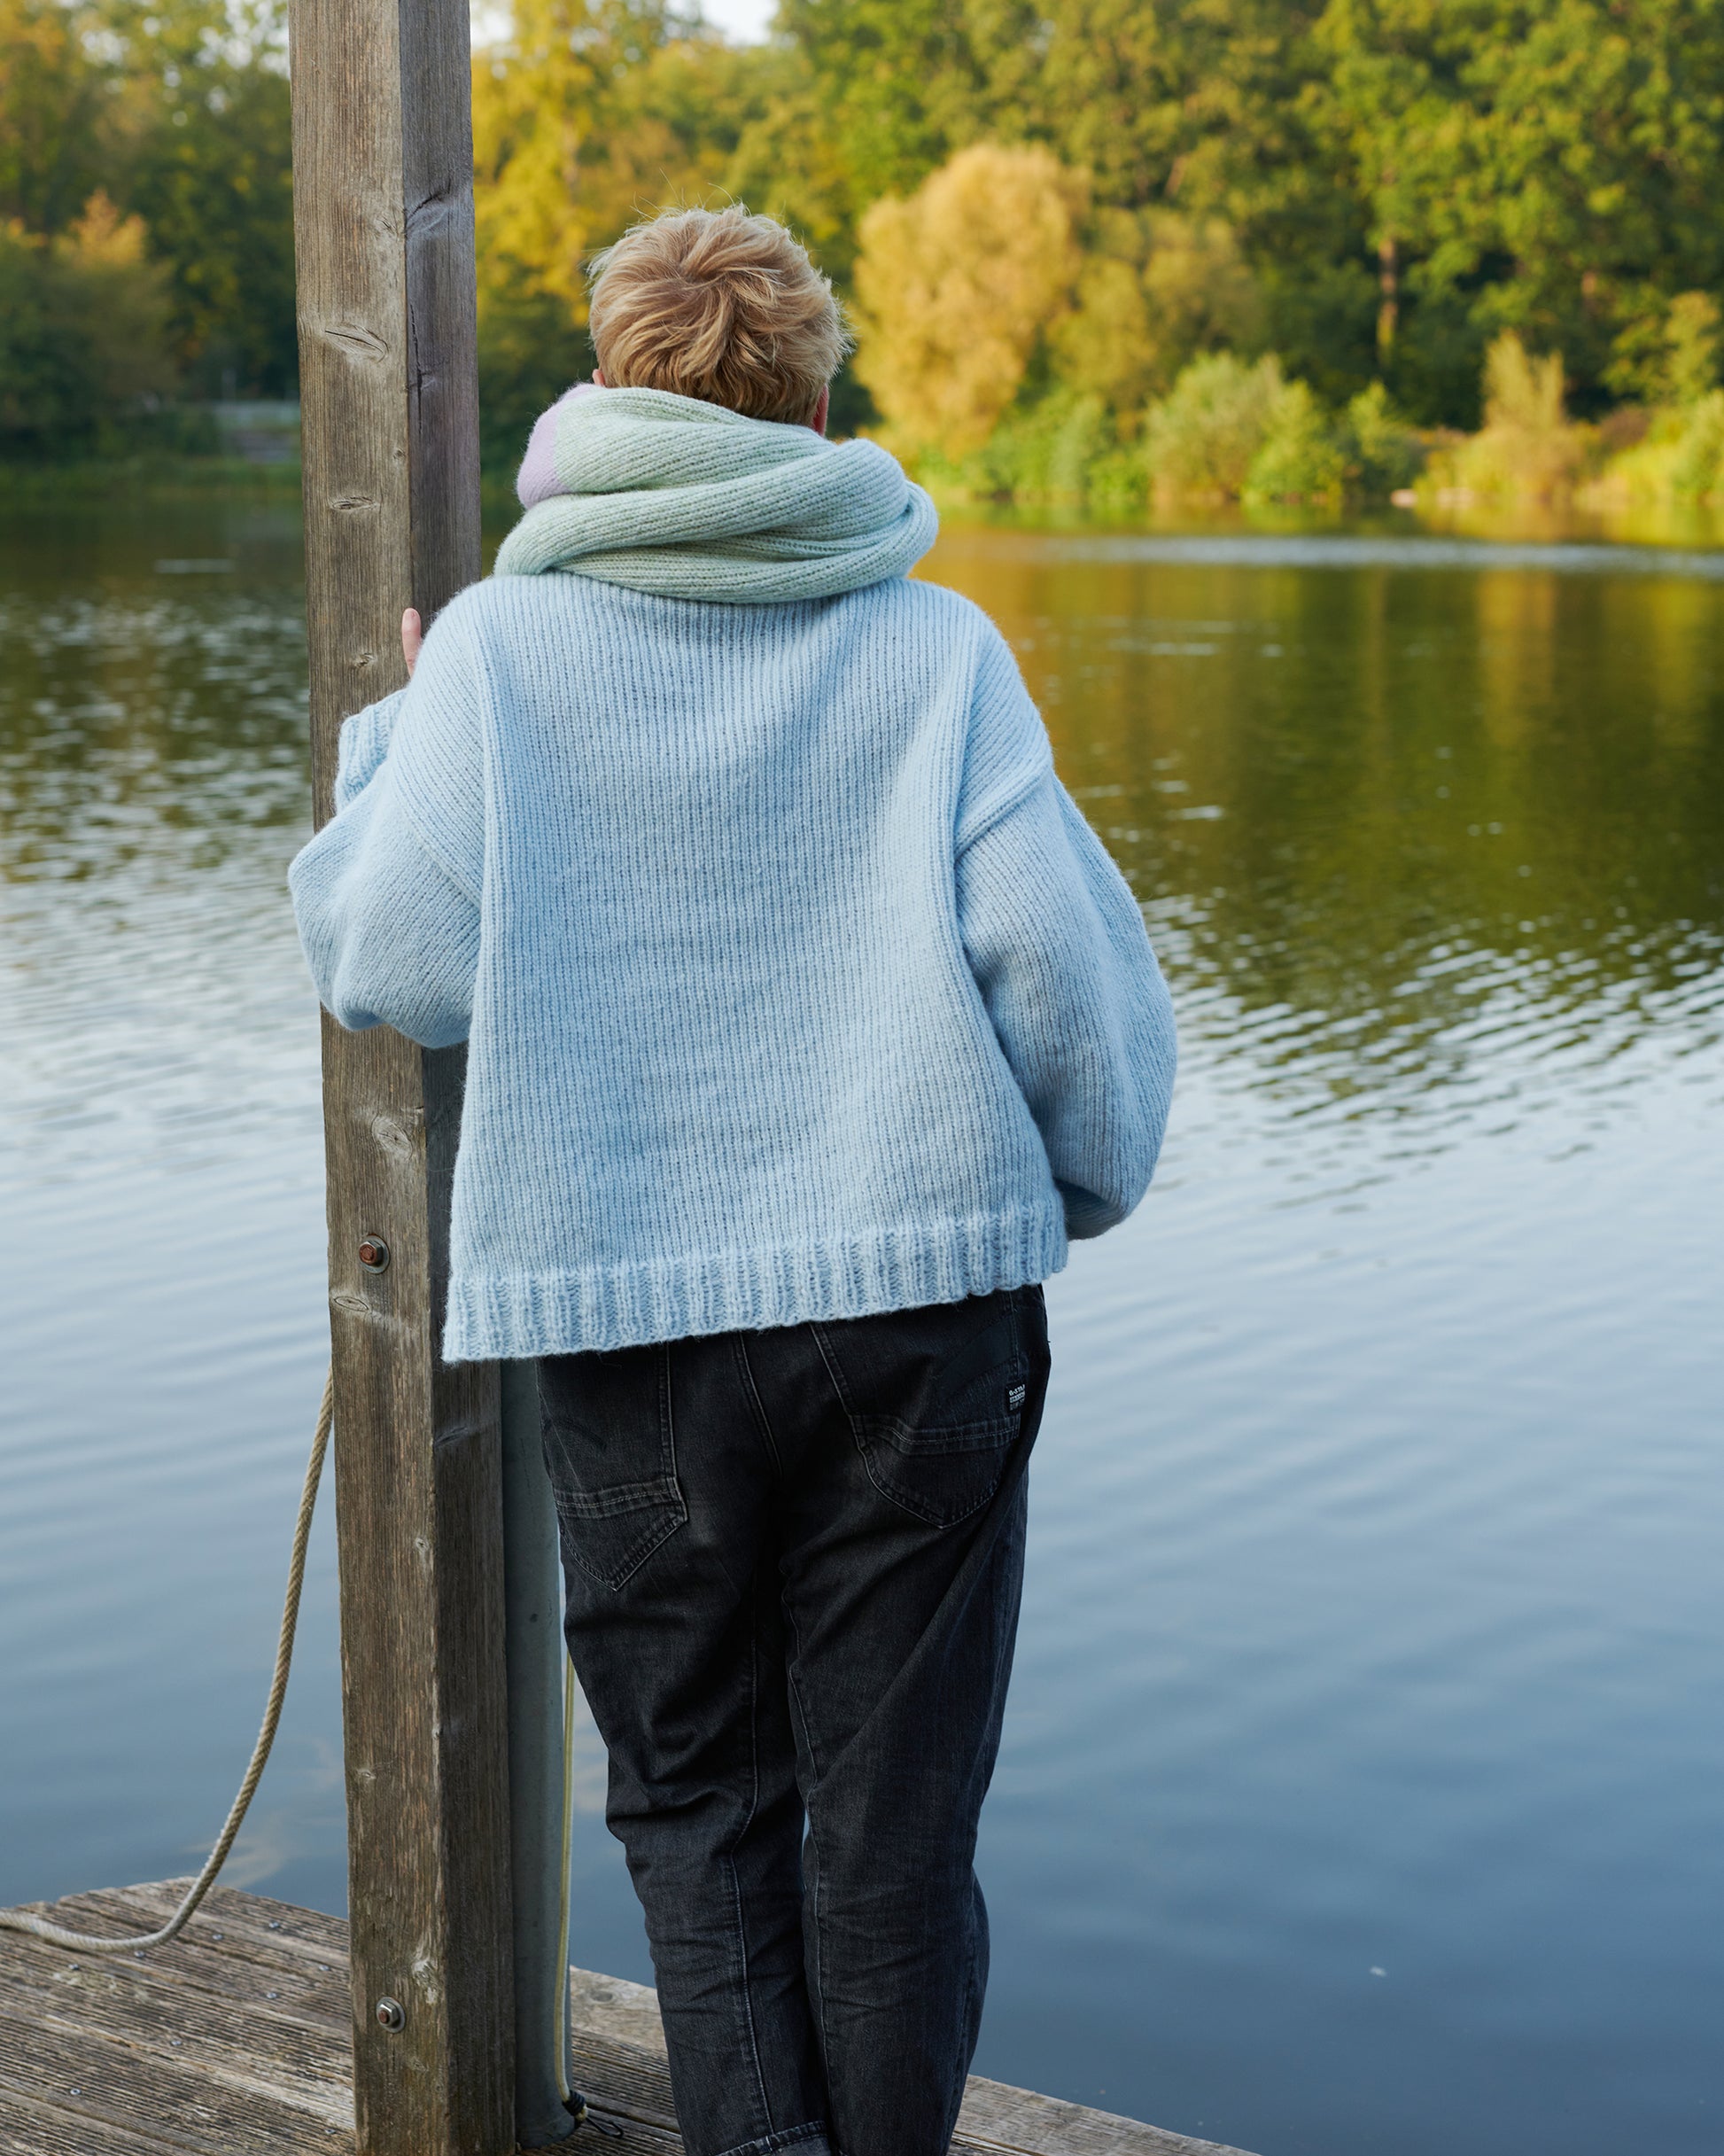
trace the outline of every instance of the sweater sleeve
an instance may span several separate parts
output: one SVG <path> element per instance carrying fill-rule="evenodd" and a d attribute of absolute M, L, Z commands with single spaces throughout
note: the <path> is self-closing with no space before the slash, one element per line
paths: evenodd
<path fill-rule="evenodd" d="M 1121 1222 L 1139 1202 L 1151 1179 L 1167 1121 L 1175 1070 L 1176 1036 L 1170 1000 L 1135 899 L 1111 859 L 1050 768 L 961 849 L 956 867 L 959 915 L 965 950 L 997 1037 L 1041 1133 L 1074 1239 L 1097 1235 Z"/>
<path fill-rule="evenodd" d="M 439 620 L 428 638 L 409 688 L 353 715 L 342 727 L 335 814 L 293 860 L 289 877 L 303 949 L 322 1003 L 350 1031 L 387 1024 L 426 1047 L 451 1046 L 468 1036 L 478 965 L 484 852 L 484 798 L 478 681 L 463 642 Z"/>

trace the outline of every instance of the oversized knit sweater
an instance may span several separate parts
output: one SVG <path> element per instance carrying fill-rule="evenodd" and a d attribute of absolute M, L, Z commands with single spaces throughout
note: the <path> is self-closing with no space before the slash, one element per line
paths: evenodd
<path fill-rule="evenodd" d="M 1094 1235 L 1124 1218 L 1148 1185 L 1167 1114 L 1175 1057 L 1170 1009 L 1136 901 L 1052 773 L 1047 737 L 1004 641 L 979 610 L 950 591 L 895 575 L 828 596 L 749 603 L 669 596 L 582 573 L 503 574 L 460 594 L 431 628 L 410 687 L 346 721 L 333 816 L 291 873 L 304 946 L 323 1002 L 349 1028 L 388 1023 L 425 1046 L 470 1043 L 454 1189 L 445 1354 L 451 1361 L 576 1351 L 913 1307 L 1038 1280 L 1063 1264 L 1068 1235 Z"/>

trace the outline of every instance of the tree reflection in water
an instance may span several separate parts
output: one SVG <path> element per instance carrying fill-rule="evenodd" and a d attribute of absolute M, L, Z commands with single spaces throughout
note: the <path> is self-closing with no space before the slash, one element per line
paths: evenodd
<path fill-rule="evenodd" d="M 1421 564 L 1417 546 L 1333 566 L 1322 542 L 1244 541 L 1198 561 L 1168 558 L 1168 542 L 1107 539 L 949 532 L 928 572 L 960 586 L 1003 624 L 1050 724 L 1060 771 L 1143 899 L 1177 985 L 1185 1037 L 1279 1095 L 1301 1119 L 1407 1118 L 1421 1148 L 1484 1111 L 1511 1120 L 1518 1096 L 1566 1075 L 1602 1095 L 1650 1037 L 1678 1055 L 1717 1043 L 1724 1000 L 1724 556 L 1701 574 L 1600 573 L 1594 565 L 1494 568 Z"/>

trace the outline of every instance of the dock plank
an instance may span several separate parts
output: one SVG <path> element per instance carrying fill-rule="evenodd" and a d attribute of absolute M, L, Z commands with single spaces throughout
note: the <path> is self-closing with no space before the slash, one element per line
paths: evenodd
<path fill-rule="evenodd" d="M 315 2150 L 351 2156 L 353 2145 L 346 1928 L 340 1919 L 237 1889 L 217 1887 L 178 1941 L 137 1956 L 80 1956 L 0 1931 L 0 2156 L 252 2156 Z M 648 1987 L 576 1968 L 570 1971 L 575 2080 L 621 2137 L 569 2142 L 594 2156 L 681 2156 L 656 1992 Z M 952 2156 L 1246 2156 L 1246 2152 L 978 2077 L 970 2077 Z M 146 1934 L 177 1906 L 185 1880 L 91 1892 L 36 1907 L 63 1924 L 113 1934 Z"/>
<path fill-rule="evenodd" d="M 1010 2152 L 1012 2156 L 1246 2156 L 1246 2152 L 980 2077 L 970 2076 L 954 2148 L 981 2152 Z M 570 1973 L 578 2077 L 589 2096 L 631 2089 L 635 2100 L 669 2105 L 669 2076 L 649 2062 L 664 2057 L 664 2044 L 656 1992 L 647 1986 L 576 1968 Z"/>
<path fill-rule="evenodd" d="M 348 1944 L 346 1920 L 258 1894 L 219 1886 L 211 1890 L 184 1935 L 207 1939 L 212 1932 L 221 1932 L 229 1950 L 257 1953 L 272 1961 L 277 1955 L 311 1962 L 314 1966 L 347 1958 Z M 99 1891 L 98 1897 L 144 1918 L 147 1928 L 160 1925 L 178 1906 L 191 1881 L 186 1879 Z"/>
<path fill-rule="evenodd" d="M 273 2156 L 283 2151 L 324 2153 L 341 2145 L 339 2132 L 327 2122 L 270 2096 L 238 2090 L 197 2068 L 169 2066 L 125 2043 L 95 2032 L 70 2032 L 0 2018 L 0 2116 L 4 2116 L 12 2092 L 67 2117 L 121 2131 L 136 2131 L 140 2126 L 191 2156 Z"/>
<path fill-rule="evenodd" d="M 39 2027 L 73 2035 L 89 2031 L 181 2066 L 193 2066 L 218 2081 L 312 2109 L 330 2123 L 351 2124 L 349 2050 L 345 2025 L 315 2025 L 231 2004 L 216 1995 L 164 1981 L 148 1965 L 99 1958 L 75 1962 L 49 1946 L 20 1942 L 21 1950 L 0 1957 L 0 2016 L 21 2028 Z"/>
<path fill-rule="evenodd" d="M 184 2144 L 163 2138 L 133 2122 L 121 2130 L 89 2116 L 69 2116 L 17 2091 L 0 2090 L 0 2156 L 181 2156 Z M 333 2149 L 341 2145 L 332 2140 L 329 2145 Z"/>
<path fill-rule="evenodd" d="M 1138 2121 L 971 2075 L 960 2113 L 955 2151 L 1010 2152 L 1012 2156 L 1246 2156 L 1246 2152 L 1214 2142 L 1182 2136 Z"/>
<path fill-rule="evenodd" d="M 208 1995 L 249 2011 L 334 2029 L 346 2044 L 350 2016 L 346 1954 L 325 1947 L 321 1961 L 273 1945 L 267 1952 L 243 1938 L 225 1936 L 220 1921 L 202 1931 L 195 1925 L 169 1945 L 131 1955 L 65 1956 L 86 1970 L 101 1965 L 149 1970 L 158 1981 Z M 74 1896 L 56 1903 L 30 1905 L 64 1926 L 112 1934 L 151 1929 L 160 1917 L 141 1914 L 108 1892 Z M 25 1951 L 62 1952 L 14 1934 L 0 1934 L 0 1954 Z"/>

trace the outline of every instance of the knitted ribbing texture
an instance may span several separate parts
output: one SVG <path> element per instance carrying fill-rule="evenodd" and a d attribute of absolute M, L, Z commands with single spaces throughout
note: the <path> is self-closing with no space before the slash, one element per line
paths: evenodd
<path fill-rule="evenodd" d="M 428 1047 L 470 1042 L 453 1205 L 445 1353 L 451 1361 L 578 1351 L 909 1308 L 1040 1280 L 1064 1263 L 1068 1235 L 1096 1234 L 1126 1217 L 1149 1183 L 1167 1115 L 1176 1060 L 1171 1011 L 1136 900 L 1053 774 L 1046 735 L 998 631 L 961 596 L 897 577 L 777 604 L 666 595 L 582 573 L 502 575 L 459 595 L 431 627 L 409 689 L 360 712 L 343 728 L 336 812 L 290 874 L 304 947 L 322 999 L 344 1026 L 390 1024 Z"/>
<path fill-rule="evenodd" d="M 905 572 L 933 542 L 938 523 L 932 503 L 884 450 L 865 439 L 833 443 L 804 426 L 763 421 L 701 401 L 646 389 L 607 389 L 563 398 L 546 417 L 553 426 L 552 462 L 560 492 L 531 506 L 504 541 L 496 563 L 499 575 L 569 571 L 642 591 L 734 603 L 760 603 L 835 595 Z"/>

